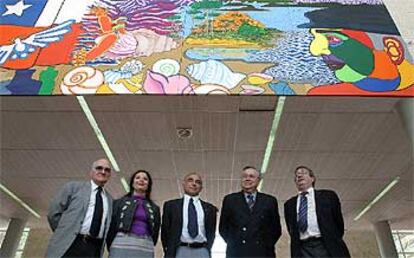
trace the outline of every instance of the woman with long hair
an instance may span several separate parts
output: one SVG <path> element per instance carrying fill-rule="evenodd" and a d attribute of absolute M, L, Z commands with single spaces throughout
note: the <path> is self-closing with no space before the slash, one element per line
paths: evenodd
<path fill-rule="evenodd" d="M 150 258 L 154 258 L 154 247 L 158 239 L 160 224 L 160 208 L 150 199 L 152 188 L 152 179 L 150 173 L 144 170 L 138 170 L 131 176 L 129 186 L 129 192 L 121 198 L 115 201 L 113 211 L 111 225 L 108 233 L 107 244 L 109 251 L 109 257 L 114 258 L 135 257 Z"/>

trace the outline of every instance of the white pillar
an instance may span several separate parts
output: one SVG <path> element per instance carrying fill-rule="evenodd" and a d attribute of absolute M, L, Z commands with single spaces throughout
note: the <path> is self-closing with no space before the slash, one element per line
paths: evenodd
<path fill-rule="evenodd" d="M 397 110 L 401 118 L 401 120 L 411 141 L 411 147 L 410 151 L 412 156 L 411 158 L 414 159 L 414 98 L 402 98 L 397 104 Z M 410 184 L 411 193 L 410 200 L 414 200 L 414 188 L 413 190 L 414 182 L 414 171 L 412 171 L 410 176 L 411 180 L 412 180 Z"/>
<path fill-rule="evenodd" d="M 414 146 L 414 98 L 404 98 L 399 101 L 397 105 L 397 109 L 400 115 L 401 119 L 412 142 L 412 146 Z"/>
<path fill-rule="evenodd" d="M 0 251 L 0 256 L 1 258 L 6 257 L 14 257 L 25 226 L 26 222 L 25 220 L 14 218 L 12 218 L 9 223 Z"/>
<path fill-rule="evenodd" d="M 397 253 L 394 241 L 390 227 L 388 221 L 381 221 L 374 223 L 374 229 L 376 238 L 380 253 L 381 258 L 398 258 L 398 253 Z"/>

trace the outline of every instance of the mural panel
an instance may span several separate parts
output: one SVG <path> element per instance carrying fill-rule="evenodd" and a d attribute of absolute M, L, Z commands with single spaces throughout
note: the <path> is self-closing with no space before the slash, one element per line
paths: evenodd
<path fill-rule="evenodd" d="M 0 5 L 0 95 L 75 95 L 98 94 L 169 94 L 289 95 L 414 96 L 414 62 L 391 17 L 381 0 L 202 0 L 1 0 Z"/>

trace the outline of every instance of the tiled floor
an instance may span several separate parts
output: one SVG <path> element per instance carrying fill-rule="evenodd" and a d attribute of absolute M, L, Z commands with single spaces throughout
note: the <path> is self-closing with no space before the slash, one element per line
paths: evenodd
<path fill-rule="evenodd" d="M 411 55 L 414 56 L 414 0 L 383 0 L 383 1 L 394 20 L 403 38 L 408 45 Z"/>

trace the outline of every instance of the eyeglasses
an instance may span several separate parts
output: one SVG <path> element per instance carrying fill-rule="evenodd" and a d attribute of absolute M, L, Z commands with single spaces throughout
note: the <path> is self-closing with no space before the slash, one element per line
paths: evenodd
<path fill-rule="evenodd" d="M 104 171 L 106 173 L 111 173 L 111 168 L 107 167 L 100 166 L 96 166 L 94 169 L 97 171 Z"/>

